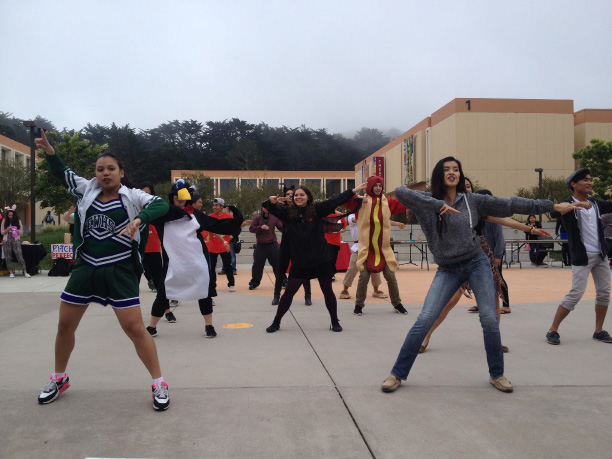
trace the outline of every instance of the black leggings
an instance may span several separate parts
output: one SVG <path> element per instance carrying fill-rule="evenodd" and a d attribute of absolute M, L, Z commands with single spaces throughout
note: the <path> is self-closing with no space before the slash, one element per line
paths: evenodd
<path fill-rule="evenodd" d="M 286 279 L 286 272 L 289 266 L 290 260 L 290 254 L 288 246 L 281 243 L 279 250 L 279 254 L 278 269 L 276 273 L 276 277 L 274 289 L 274 297 L 280 296 L 280 294 L 284 280 Z M 311 284 L 310 279 L 302 279 L 304 288 L 304 292 L 306 297 L 311 297 Z"/>
<path fill-rule="evenodd" d="M 165 284 L 162 280 L 157 288 L 157 294 L 152 306 L 151 315 L 155 317 L 163 317 L 164 313 L 169 307 L 169 301 L 166 296 Z M 213 314 L 212 297 L 200 299 L 198 301 L 200 311 L 202 315 Z"/>
<path fill-rule="evenodd" d="M 160 252 L 148 252 L 144 254 L 143 263 L 144 275 L 148 281 L 152 281 L 154 285 L 156 290 L 159 288 L 159 283 L 164 281 L 161 277 L 163 268 L 162 261 L 162 257 Z"/>
<path fill-rule="evenodd" d="M 289 278 L 285 291 L 280 300 L 275 318 L 274 319 L 274 323 L 280 324 L 282 317 L 286 314 L 290 307 L 294 296 L 302 285 L 306 279 L 302 278 Z M 332 288 L 332 280 L 330 276 L 325 278 L 319 278 L 318 281 L 325 298 L 325 303 L 332 321 L 337 321 L 337 300 Z"/>

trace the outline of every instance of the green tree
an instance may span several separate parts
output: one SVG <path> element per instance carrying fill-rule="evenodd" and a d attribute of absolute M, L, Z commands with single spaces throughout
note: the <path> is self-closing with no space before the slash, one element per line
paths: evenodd
<path fill-rule="evenodd" d="M 210 203 L 214 198 L 214 180 L 211 178 L 199 172 L 198 173 L 185 175 L 185 180 L 194 186 L 197 194 L 201 197 L 204 203 Z"/>
<path fill-rule="evenodd" d="M 363 127 L 358 131 L 353 139 L 357 147 L 362 153 L 369 154 L 373 153 L 384 146 L 389 142 L 389 137 L 385 136 L 379 129 Z"/>
<path fill-rule="evenodd" d="M 579 166 L 589 168 L 593 181 L 593 190 L 596 198 L 609 201 L 612 197 L 612 141 L 606 141 L 598 139 L 592 139 L 590 144 L 573 154 L 573 158 L 580 160 Z"/>
<path fill-rule="evenodd" d="M 157 195 L 158 196 L 163 199 L 170 204 L 171 204 L 168 199 L 168 194 L 174 182 L 170 180 L 154 183 L 154 187 Z"/>
<path fill-rule="evenodd" d="M 262 162 L 260 158 L 257 145 L 254 141 L 244 138 L 236 140 L 233 147 L 228 153 L 228 159 L 234 170 L 260 170 L 262 167 Z"/>
<path fill-rule="evenodd" d="M 28 201 L 30 197 L 30 173 L 28 167 L 13 160 L 0 160 L 0 203 L 2 207 L 7 206 L 11 206 L 17 203 L 24 203 Z"/>
<path fill-rule="evenodd" d="M 87 140 L 80 140 L 78 132 L 72 135 L 64 132 L 59 135 L 55 132 L 46 132 L 47 137 L 53 142 L 56 153 L 59 154 L 65 164 L 78 175 L 85 178 L 95 178 L 95 162 L 99 155 L 106 149 L 108 145 L 96 145 Z M 50 174 L 44 152 L 39 151 L 38 156 L 43 159 L 37 165 L 37 179 L 35 189 L 35 196 L 41 203 L 41 207 L 52 207 L 57 215 L 64 213 L 76 200 L 55 177 Z"/>
<path fill-rule="evenodd" d="M 555 202 L 559 202 L 567 198 L 571 193 L 567 186 L 563 177 L 554 178 L 548 177 L 543 177 L 542 182 L 542 199 L 546 199 Z M 516 196 L 531 199 L 539 199 L 539 185 L 526 188 L 519 188 L 516 192 Z M 550 217 L 547 213 L 547 216 L 550 220 Z"/>
<path fill-rule="evenodd" d="M 266 186 L 268 185 L 255 188 L 249 188 L 245 187 L 241 188 L 235 188 L 222 193 L 221 197 L 225 200 L 226 205 L 234 205 L 241 211 L 246 219 L 251 219 L 261 208 L 261 204 L 271 196 L 279 195 L 279 189 L 274 186 Z"/>

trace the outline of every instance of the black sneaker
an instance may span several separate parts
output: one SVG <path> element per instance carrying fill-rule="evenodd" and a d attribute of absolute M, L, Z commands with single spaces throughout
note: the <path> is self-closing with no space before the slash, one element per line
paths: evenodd
<path fill-rule="evenodd" d="M 333 319 L 330 326 L 330 330 L 334 331 L 335 332 L 341 332 L 343 329 L 340 324 L 338 320 L 333 321 Z"/>
<path fill-rule="evenodd" d="M 157 336 L 157 332 L 156 328 L 148 326 L 146 328 L 150 335 L 153 337 Z"/>
<path fill-rule="evenodd" d="M 394 308 L 398 313 L 406 315 L 408 312 L 404 307 L 402 304 L 397 304 L 399 305 L 395 305 Z"/>
<path fill-rule="evenodd" d="M 257 288 L 259 284 L 249 283 L 249 290 L 253 290 Z"/>
<path fill-rule="evenodd" d="M 312 305 L 311 297 L 312 296 L 308 295 L 306 296 L 305 297 L 305 305 L 310 306 Z"/>
<path fill-rule="evenodd" d="M 217 335 L 213 325 L 206 325 L 205 328 L 205 337 L 208 338 L 215 338 Z"/>
<path fill-rule="evenodd" d="M 149 280 L 148 283 L 148 287 L 149 287 L 151 291 L 156 292 L 155 286 L 152 280 Z"/>
<path fill-rule="evenodd" d="M 546 335 L 546 339 L 549 344 L 555 345 L 559 345 L 560 343 L 560 336 L 558 332 L 554 331 L 548 331 Z"/>
<path fill-rule="evenodd" d="M 363 306 L 361 306 L 355 305 L 355 306 L 353 314 L 361 317 L 362 313 Z"/>
<path fill-rule="evenodd" d="M 167 313 L 165 315 L 166 320 L 170 323 L 176 323 L 176 319 L 175 315 L 171 312 Z"/>
<path fill-rule="evenodd" d="M 278 296 L 274 296 L 273 301 L 272 299 L 271 305 L 278 305 L 280 300 L 280 297 Z"/>
<path fill-rule="evenodd" d="M 170 402 L 169 397 L 168 386 L 165 381 L 161 381 L 160 386 L 152 385 L 152 390 L 153 406 L 155 410 L 161 411 L 166 410 L 169 406 Z"/>
<path fill-rule="evenodd" d="M 47 383 L 38 397 L 39 404 L 47 404 L 52 402 L 62 393 L 70 387 L 69 379 L 67 373 L 66 376 L 62 378 L 58 381 L 53 379 L 55 375 L 52 375 Z"/>
<path fill-rule="evenodd" d="M 612 343 L 612 338 L 607 331 L 603 330 L 601 332 L 595 333 L 594 332 L 593 339 L 601 341 L 607 343 Z"/>
<path fill-rule="evenodd" d="M 266 330 L 266 332 L 271 333 L 273 333 L 279 330 L 281 325 L 273 322 Z"/>

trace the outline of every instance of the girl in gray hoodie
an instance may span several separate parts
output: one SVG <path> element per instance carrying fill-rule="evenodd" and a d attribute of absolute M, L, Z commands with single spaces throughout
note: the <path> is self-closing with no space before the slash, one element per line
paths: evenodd
<path fill-rule="evenodd" d="M 407 336 L 390 375 L 383 382 L 382 388 L 383 392 L 393 392 L 406 379 L 427 333 L 444 307 L 462 284 L 468 281 L 474 293 L 479 309 L 491 384 L 501 391 L 512 392 L 513 386 L 504 375 L 504 366 L 501 340 L 495 308 L 495 297 L 493 279 L 490 264 L 487 257 L 482 251 L 480 241 L 474 230 L 479 220 L 487 216 L 508 217 L 516 213 L 525 214 L 540 214 L 555 210 L 564 213 L 580 206 L 569 203 L 554 204 L 547 200 L 533 200 L 515 197 L 508 199 L 485 195 L 465 194 L 465 180 L 460 161 L 448 156 L 437 163 L 431 177 L 432 192 L 418 192 L 405 187 L 397 187 L 394 194 L 398 200 L 416 214 L 427 239 L 428 245 L 438 269 L 425 300 L 422 311 Z"/>

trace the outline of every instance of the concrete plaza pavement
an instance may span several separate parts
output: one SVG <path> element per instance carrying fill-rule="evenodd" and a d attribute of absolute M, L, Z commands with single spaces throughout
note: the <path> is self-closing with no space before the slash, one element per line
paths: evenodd
<path fill-rule="evenodd" d="M 611 457 L 612 382 L 611 345 L 592 340 L 594 291 L 591 283 L 582 302 L 561 326 L 561 346 L 548 345 L 544 338 L 558 304 L 570 286 L 571 272 L 566 268 L 511 269 L 503 272 L 510 287 L 512 314 L 502 316 L 502 340 L 511 350 L 505 357 L 506 375 L 516 387 L 512 395 L 496 391 L 489 383 L 481 330 L 477 314 L 466 313 L 467 299 L 463 299 L 433 337 L 426 353 L 418 357 L 408 380 L 393 394 L 381 393 L 380 384 L 389 373 L 406 334 L 415 321 L 435 271 L 402 266 L 397 275 L 408 316 L 395 314 L 388 300 L 369 299 L 362 317 L 352 316 L 353 300 L 339 300 L 339 315 L 344 332 L 333 334 L 319 288 L 313 281 L 313 307 L 305 306 L 300 291 L 277 333 L 265 333 L 276 311 L 270 304 L 272 289 L 269 268 L 259 289 L 249 292 L 250 266 L 239 265 L 236 294 L 221 286 L 213 316 L 218 338 L 204 339 L 204 324 L 195 301 L 183 303 L 176 309 L 177 324 L 160 321 L 156 342 L 163 371 L 170 388 L 171 406 L 167 412 L 158 413 L 151 408 L 150 378 L 110 309 L 92 303 L 81 323 L 69 368 L 71 387 L 50 405 L 40 406 L 35 400 L 53 368 L 53 346 L 57 322 L 58 298 L 67 278 L 50 278 L 45 273 L 30 279 L 0 277 L 0 366 L 5 376 L 0 392 L 1 426 L 0 458 L 61 457 L 148 457 L 171 458 L 214 457 L 340 457 L 344 458 L 455 457 Z M 154 296 L 142 282 L 141 295 L 145 322 Z M 253 324 L 251 328 L 222 328 L 235 323 Z M 340 292 L 340 281 L 333 288 Z"/>

